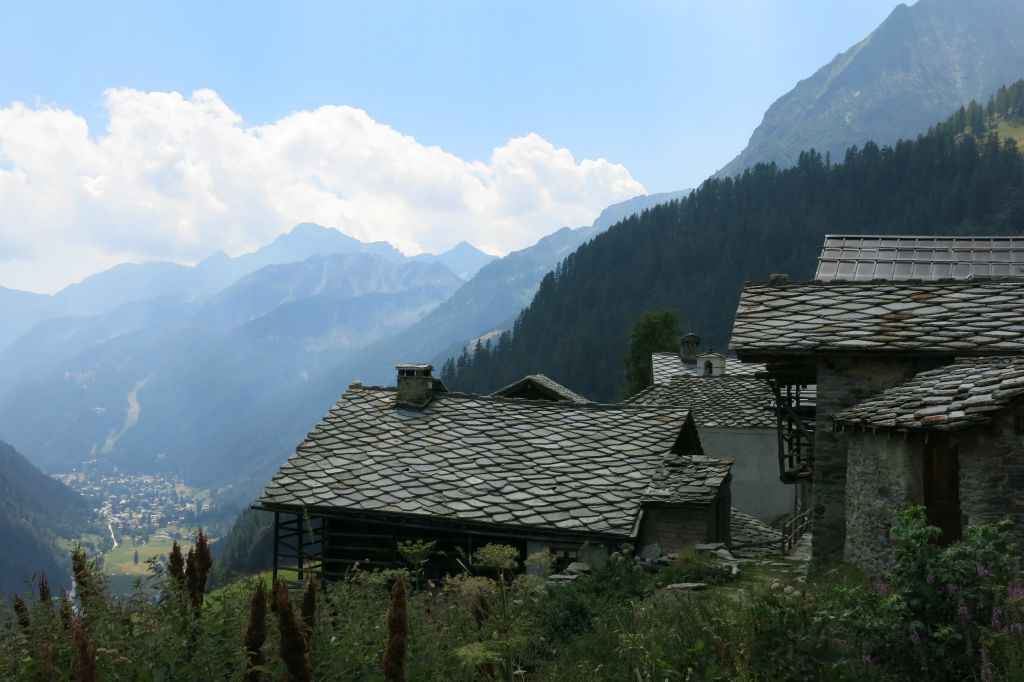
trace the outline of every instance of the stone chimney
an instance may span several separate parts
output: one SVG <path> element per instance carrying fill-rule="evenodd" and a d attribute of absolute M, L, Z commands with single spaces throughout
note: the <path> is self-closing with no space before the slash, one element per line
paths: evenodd
<path fill-rule="evenodd" d="M 448 391 L 442 382 L 432 377 L 432 364 L 401 363 L 397 365 L 397 406 L 421 409 L 428 405 L 436 393 L 443 393 Z"/>
<path fill-rule="evenodd" d="M 681 338 L 679 354 L 681 361 L 686 364 L 696 364 L 701 337 L 693 333 L 688 333 Z"/>

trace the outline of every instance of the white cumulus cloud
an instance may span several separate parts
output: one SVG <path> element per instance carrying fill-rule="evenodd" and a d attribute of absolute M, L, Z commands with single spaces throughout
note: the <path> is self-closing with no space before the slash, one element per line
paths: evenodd
<path fill-rule="evenodd" d="M 374 121 L 365 111 L 342 105 L 297 112 L 265 126 L 249 126 L 211 90 L 198 90 L 188 98 L 176 93 L 113 89 L 104 94 L 110 122 L 103 134 L 91 133 L 84 119 L 72 111 L 14 103 L 0 113 L 0 285 L 49 291 L 118 262 L 161 259 L 192 263 L 219 249 L 234 255 L 259 247 L 298 222 L 309 221 L 332 226 L 363 240 L 387 240 L 407 253 L 443 250 L 464 239 L 496 254 L 523 248 L 561 225 L 586 225 L 607 205 L 645 192 L 624 166 L 602 159 L 577 161 L 569 150 L 558 148 L 534 133 L 510 140 L 493 151 L 488 161 L 468 161 Z"/>

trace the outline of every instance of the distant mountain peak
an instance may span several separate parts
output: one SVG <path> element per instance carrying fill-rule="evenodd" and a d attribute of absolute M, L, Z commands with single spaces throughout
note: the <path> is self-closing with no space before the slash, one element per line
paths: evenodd
<path fill-rule="evenodd" d="M 1018 38 L 1024 31 L 1024 4 L 1016 0 L 921 0 L 912 6 L 898 5 L 872 33 L 834 58 L 771 105 L 743 151 L 719 172 L 719 176 L 736 175 L 760 162 L 774 162 L 784 168 L 795 164 L 801 151 L 813 148 L 839 162 L 849 147 L 871 141 L 881 145 L 916 136 L 960 106 L 986 98 L 1000 86 L 1018 79 L 1024 71 L 1024 42 Z"/>

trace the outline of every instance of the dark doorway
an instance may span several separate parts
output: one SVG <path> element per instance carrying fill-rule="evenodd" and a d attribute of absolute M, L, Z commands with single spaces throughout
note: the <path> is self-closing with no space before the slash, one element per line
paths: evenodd
<path fill-rule="evenodd" d="M 923 480 L 924 503 L 928 522 L 942 530 L 941 544 L 946 545 L 961 538 L 961 512 L 959 494 L 959 467 L 956 449 L 946 438 L 937 438 L 925 445 Z"/>

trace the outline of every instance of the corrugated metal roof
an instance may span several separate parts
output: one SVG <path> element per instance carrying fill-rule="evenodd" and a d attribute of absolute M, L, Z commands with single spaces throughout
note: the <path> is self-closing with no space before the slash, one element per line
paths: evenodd
<path fill-rule="evenodd" d="M 975 276 L 1024 277 L 1024 237 L 999 236 L 979 237 L 845 235 L 827 235 L 819 258 L 815 279 L 825 281 L 911 280 L 966 279 Z"/>

